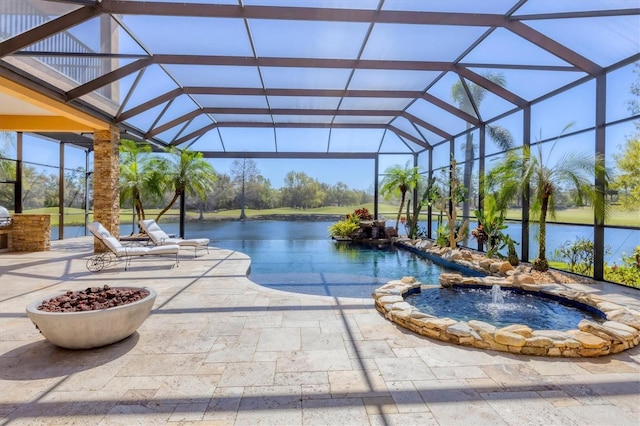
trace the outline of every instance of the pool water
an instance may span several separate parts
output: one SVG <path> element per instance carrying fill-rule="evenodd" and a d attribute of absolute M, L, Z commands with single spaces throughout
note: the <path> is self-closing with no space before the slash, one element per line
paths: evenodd
<path fill-rule="evenodd" d="M 279 290 L 306 294 L 341 297 L 370 298 L 374 290 L 390 281 L 411 275 L 425 284 L 437 284 L 440 273 L 447 270 L 426 259 L 419 258 L 408 252 L 387 246 L 380 247 L 336 242 L 328 237 L 328 227 L 336 221 L 284 221 L 251 220 L 245 221 L 189 222 L 185 238 L 209 237 L 212 246 L 239 251 L 251 257 L 251 268 L 249 278 L 254 282 L 263 286 Z M 178 233 L 178 223 L 166 223 L 161 226 L 169 233 Z"/>
<path fill-rule="evenodd" d="M 242 252 L 252 257 L 250 279 L 258 284 L 271 288 L 285 291 L 308 294 L 341 297 L 369 298 L 374 290 L 392 280 L 412 275 L 421 282 L 436 284 L 439 276 L 444 269 L 425 259 L 419 258 L 408 252 L 386 245 L 374 245 L 338 242 L 326 238 L 322 240 L 311 239 L 303 240 L 228 240 L 216 242 L 216 246 Z"/>
<path fill-rule="evenodd" d="M 603 322 L 602 318 L 597 314 L 530 293 L 511 291 L 504 289 L 500 290 L 503 301 L 495 303 L 491 289 L 485 288 L 466 288 L 462 287 L 424 289 L 419 293 L 410 294 L 404 299 L 412 305 L 418 308 L 421 312 L 439 317 L 448 317 L 459 321 L 480 320 L 501 327 L 516 324 L 525 324 L 534 329 L 551 329 L 563 331 L 577 328 L 579 322 L 585 318 L 595 322 Z"/>

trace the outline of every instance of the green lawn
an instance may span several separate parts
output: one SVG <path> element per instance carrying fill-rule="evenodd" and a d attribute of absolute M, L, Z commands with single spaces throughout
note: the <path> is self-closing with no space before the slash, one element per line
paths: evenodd
<path fill-rule="evenodd" d="M 318 215 L 345 215 L 354 211 L 355 209 L 364 207 L 373 213 L 373 203 L 359 204 L 361 205 L 337 207 L 333 206 L 310 209 L 303 209 L 281 208 L 257 210 L 251 209 L 245 209 L 245 213 L 247 217 L 251 217 L 275 215 L 305 215 L 309 216 Z M 204 212 L 204 220 L 237 219 L 240 215 L 240 209 L 224 210 L 214 212 Z M 84 224 L 84 210 L 75 208 L 65 208 L 65 225 L 80 225 Z M 51 217 L 51 226 L 58 226 L 59 222 L 58 207 L 50 207 L 46 208 L 33 209 L 23 212 L 34 214 L 49 214 Z M 123 224 L 131 223 L 132 219 L 132 209 L 121 209 L 120 214 L 120 219 Z M 178 221 L 179 209 L 170 209 L 164 216 L 162 220 L 167 221 Z M 145 214 L 147 218 L 154 218 L 159 213 L 160 209 L 146 209 Z M 389 206 L 381 204 L 380 211 L 387 215 L 387 212 L 393 212 L 398 208 L 394 206 Z M 199 212 L 195 211 L 187 211 L 187 219 L 196 219 L 200 217 Z M 93 221 L 93 214 L 89 213 L 89 221 Z"/>
<path fill-rule="evenodd" d="M 350 206 L 331 206 L 308 209 L 279 208 L 258 210 L 250 209 L 245 209 L 245 213 L 247 217 L 265 216 L 272 215 L 306 215 L 310 216 L 317 215 L 345 215 L 351 213 L 356 209 L 361 208 L 367 208 L 372 214 L 374 210 L 373 202 Z M 208 212 L 204 213 L 204 219 L 239 218 L 240 214 L 240 209 L 234 209 L 215 212 Z M 387 211 L 394 211 L 398 207 L 379 204 L 380 212 L 386 214 Z M 195 218 L 199 217 L 198 212 L 189 212 L 189 217 Z"/>
<path fill-rule="evenodd" d="M 556 222 L 562 222 L 586 224 L 593 224 L 593 210 L 587 207 L 581 208 L 576 208 L 557 210 L 555 219 L 547 217 L 547 221 Z M 629 226 L 640 226 L 640 212 L 636 211 L 624 211 L 615 207 L 610 210 L 608 217 L 604 220 L 607 225 Z M 507 219 L 521 219 L 521 210 L 512 209 L 507 212 Z"/>
<path fill-rule="evenodd" d="M 311 209 L 300 209 L 282 208 L 258 210 L 246 209 L 245 212 L 248 218 L 259 216 L 274 215 L 345 215 L 352 212 L 356 209 L 364 207 L 373 212 L 373 202 L 359 205 L 338 207 L 334 206 Z M 550 221 L 591 224 L 593 220 L 593 211 L 587 207 L 561 210 L 557 211 L 555 220 L 549 218 Z M 618 209 L 612 209 L 606 221 L 607 225 L 640 226 L 640 212 L 631 212 Z M 65 208 L 65 225 L 82 225 L 84 221 L 84 209 Z M 204 213 L 204 218 L 211 220 L 231 218 L 236 220 L 240 215 L 240 209 Z M 44 214 L 51 214 L 51 226 L 57 226 L 59 222 L 58 207 L 52 207 L 25 211 L 25 213 Z M 379 214 L 388 220 L 395 220 L 398 206 L 379 204 Z M 121 223 L 131 223 L 132 215 L 131 209 L 121 209 Z M 169 211 L 163 221 L 176 221 L 180 211 L 176 208 Z M 509 210 L 507 215 L 508 219 L 521 219 L 521 212 L 517 210 Z M 153 219 L 160 209 L 148 209 L 145 214 Z M 196 211 L 188 211 L 188 219 L 197 219 L 200 213 Z M 93 215 L 89 214 L 89 221 L 93 220 Z"/>

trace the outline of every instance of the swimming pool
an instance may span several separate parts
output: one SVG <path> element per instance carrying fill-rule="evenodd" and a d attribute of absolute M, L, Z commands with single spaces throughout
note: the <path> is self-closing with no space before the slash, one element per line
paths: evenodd
<path fill-rule="evenodd" d="M 423 283 L 437 283 L 442 268 L 425 259 L 421 259 L 410 253 L 387 245 L 381 247 L 373 245 L 336 242 L 327 239 L 323 240 L 227 240 L 214 243 L 219 247 L 236 250 L 247 254 L 252 258 L 250 277 L 252 281 L 267 287 L 280 290 L 299 293 L 339 297 L 353 297 L 368 298 L 375 289 L 391 280 L 400 278 L 407 275 L 414 276 Z"/>
<path fill-rule="evenodd" d="M 577 328 L 582 319 L 587 319 L 593 322 L 601 322 L 605 320 L 600 316 L 600 312 L 581 303 L 560 298 L 551 298 L 542 293 L 525 292 L 519 289 L 507 288 L 500 289 L 496 284 L 491 290 L 485 286 L 476 286 L 467 285 L 448 288 L 432 288 L 408 295 L 404 298 L 408 303 L 418 308 L 420 312 L 442 318 L 446 317 L 461 321 L 479 320 L 500 327 L 504 327 L 516 324 L 525 324 L 534 329 L 551 329 L 565 331 Z"/>
<path fill-rule="evenodd" d="M 335 222 L 234 221 L 230 222 L 189 223 L 186 237 L 209 237 L 212 246 L 239 251 L 250 256 L 252 261 L 250 275 L 252 281 L 269 288 L 298 293 L 339 297 L 369 298 L 374 290 L 391 280 L 411 276 L 426 284 L 437 284 L 439 275 L 445 270 L 428 260 L 420 258 L 406 251 L 387 246 L 341 243 L 332 240 L 328 237 L 327 227 Z M 177 224 L 162 224 L 170 232 L 177 232 Z"/>

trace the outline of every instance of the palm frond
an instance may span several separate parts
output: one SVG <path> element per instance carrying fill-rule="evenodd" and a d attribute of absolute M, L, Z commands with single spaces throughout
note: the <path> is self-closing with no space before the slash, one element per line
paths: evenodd
<path fill-rule="evenodd" d="M 491 125 L 486 126 L 487 133 L 490 138 L 501 150 L 506 151 L 512 148 L 514 144 L 514 138 L 510 131 L 506 128 L 501 126 Z"/>

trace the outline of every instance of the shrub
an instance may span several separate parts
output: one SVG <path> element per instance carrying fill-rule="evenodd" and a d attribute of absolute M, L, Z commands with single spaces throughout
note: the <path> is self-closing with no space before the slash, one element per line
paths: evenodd
<path fill-rule="evenodd" d="M 441 247 L 448 247 L 449 243 L 448 237 L 449 235 L 448 227 L 444 225 L 442 225 L 438 228 L 437 233 L 436 244 Z"/>
<path fill-rule="evenodd" d="M 586 275 L 591 275 L 593 271 L 594 259 L 594 242 L 584 238 L 576 238 L 576 240 L 566 242 L 559 248 L 555 250 L 555 255 L 561 257 L 563 260 L 567 260 L 571 272 Z"/>
<path fill-rule="evenodd" d="M 330 237 L 351 238 L 354 233 L 360 229 L 360 220 L 371 220 L 373 217 L 366 208 L 355 209 L 352 214 L 347 214 L 344 220 L 339 221 L 328 228 Z"/>
<path fill-rule="evenodd" d="M 611 266 L 605 265 L 604 275 L 606 280 L 609 281 L 620 283 L 634 287 L 640 287 L 640 246 L 637 246 L 631 255 L 627 256 L 623 253 L 622 259 L 623 261 L 623 265 L 619 266 L 615 264 Z"/>
<path fill-rule="evenodd" d="M 367 208 L 361 208 L 354 210 L 354 211 L 351 215 L 347 215 L 347 218 L 356 216 L 359 220 L 371 220 L 373 219 L 373 215 L 369 212 Z"/>
<path fill-rule="evenodd" d="M 355 221 L 351 219 L 346 219 L 342 221 L 339 221 L 328 228 L 330 236 L 333 237 L 349 238 L 357 231 L 359 230 L 359 221 Z"/>

